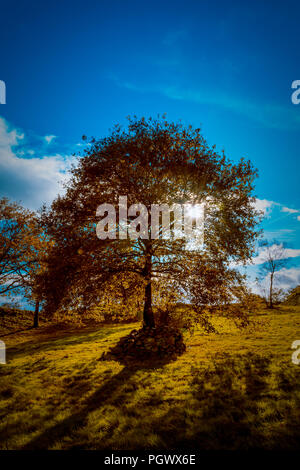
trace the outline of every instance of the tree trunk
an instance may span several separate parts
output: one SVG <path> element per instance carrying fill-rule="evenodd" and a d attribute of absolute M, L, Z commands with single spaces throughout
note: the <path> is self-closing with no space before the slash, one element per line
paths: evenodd
<path fill-rule="evenodd" d="M 146 259 L 144 271 L 145 281 L 146 279 L 145 294 L 144 309 L 143 314 L 143 318 L 144 326 L 149 327 L 155 327 L 155 323 L 154 318 L 152 307 L 152 286 L 151 282 L 152 274 L 152 262 L 151 247 L 150 243 L 146 245 Z"/>
<path fill-rule="evenodd" d="M 269 308 L 272 309 L 273 309 L 273 273 L 271 273 L 270 285 L 269 300 Z"/>
<path fill-rule="evenodd" d="M 143 315 L 144 326 L 151 327 L 155 327 L 154 317 L 152 307 L 152 289 L 151 278 L 147 280 L 147 283 L 145 289 L 145 299 Z"/>
<path fill-rule="evenodd" d="M 34 320 L 33 327 L 36 328 L 39 326 L 39 301 L 36 301 L 35 305 Z"/>

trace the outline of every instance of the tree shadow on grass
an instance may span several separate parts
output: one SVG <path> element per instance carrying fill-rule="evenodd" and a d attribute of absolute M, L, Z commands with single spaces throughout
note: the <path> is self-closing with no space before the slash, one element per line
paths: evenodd
<path fill-rule="evenodd" d="M 125 336 L 119 339 L 118 343 L 109 349 L 109 351 L 104 352 L 101 358 L 103 360 L 116 360 L 122 364 L 129 367 L 152 368 L 154 363 L 158 367 L 162 366 L 169 362 L 176 360 L 186 349 L 181 332 L 177 329 L 171 328 L 146 329 L 142 328 L 138 330 L 135 329 Z"/>
<path fill-rule="evenodd" d="M 277 365 L 275 370 L 271 355 L 267 357 L 252 353 L 244 355 L 216 354 L 207 368 L 191 365 L 190 382 L 184 399 L 179 395 L 168 402 L 161 391 L 155 390 L 140 402 L 131 399 L 140 383 L 136 376 L 139 372 L 163 367 L 162 361 L 142 365 L 138 362 L 125 365 L 122 371 L 107 380 L 92 396 L 88 397 L 81 409 L 76 413 L 44 431 L 22 448 L 30 450 L 51 448 L 67 438 L 66 447 L 73 449 L 93 448 L 107 449 L 113 438 L 113 448 L 139 449 L 156 447 L 172 450 L 178 448 L 206 450 L 224 450 L 299 449 L 300 445 L 299 417 L 300 413 L 299 378 L 298 370 L 287 364 Z M 107 428 L 101 435 L 101 442 L 91 441 L 87 427 L 89 414 L 104 406 L 106 408 L 115 407 L 123 418 L 127 418 L 128 411 L 135 410 L 135 421 L 140 423 L 137 429 L 129 424 L 120 428 Z M 132 404 L 123 415 L 122 407 L 127 403 L 129 398 Z M 152 378 L 143 376 L 143 383 L 151 386 Z M 154 432 L 158 438 L 155 445 L 148 438 Z M 161 405 L 163 413 L 156 413 Z"/>
<path fill-rule="evenodd" d="M 89 414 L 96 410 L 104 405 L 115 405 L 124 401 L 126 395 L 132 393 L 136 386 L 132 380 L 138 371 L 156 369 L 161 367 L 169 361 L 161 359 L 157 361 L 147 361 L 142 364 L 138 361 L 130 361 L 130 364 L 125 360 L 126 366 L 117 374 L 110 378 L 94 393 L 86 401 L 82 409 L 76 413 L 70 416 L 53 426 L 47 429 L 21 448 L 21 450 L 28 450 L 49 449 L 57 442 L 71 435 L 73 430 L 85 427 Z M 83 447 L 75 444 L 70 448 L 75 449 L 80 449 Z M 125 383 L 127 390 L 123 389 Z"/>
<path fill-rule="evenodd" d="M 32 326 L 30 327 L 29 327 L 17 330 L 14 330 L 4 334 L 0 334 L 0 340 L 3 336 L 4 337 L 10 336 L 14 334 L 20 333 L 31 330 L 35 327 Z"/>
<path fill-rule="evenodd" d="M 271 359 L 266 357 L 255 354 L 231 356 L 225 354 L 220 357 L 216 354 L 213 366 L 204 370 L 194 369 L 193 378 L 190 389 L 191 395 L 186 402 L 182 402 L 172 407 L 166 415 L 156 423 L 151 423 L 158 431 L 159 437 L 165 448 L 172 449 L 180 448 L 206 450 L 300 450 L 299 410 L 296 403 L 300 404 L 300 398 L 296 396 L 299 389 L 297 370 L 290 373 L 283 370 L 275 373 L 271 371 Z M 273 382 L 274 389 L 270 389 L 270 381 Z M 176 429 L 176 433 L 171 433 L 171 429 Z"/>
<path fill-rule="evenodd" d="M 258 405 L 259 401 L 267 391 L 268 385 L 267 381 L 269 374 L 270 359 L 259 355 L 237 356 L 233 357 L 225 353 L 221 358 L 214 359 L 213 366 L 203 372 L 195 372 L 191 387 L 192 398 L 198 402 L 198 407 L 201 411 L 198 422 L 194 422 L 189 431 L 189 439 L 184 439 L 181 444 L 188 446 L 197 444 L 198 448 L 213 450 L 218 449 L 224 450 L 254 448 L 259 447 L 261 437 L 258 428 L 259 414 Z"/>
<path fill-rule="evenodd" d="M 27 355 L 32 354 L 36 351 L 44 353 L 57 350 L 65 349 L 69 346 L 84 345 L 84 344 L 93 343 L 100 341 L 112 335 L 123 331 L 125 327 L 119 327 L 113 326 L 110 328 L 98 328 L 97 330 L 93 329 L 86 329 L 82 331 L 58 331 L 56 337 L 52 337 L 51 339 L 47 338 L 47 335 L 51 335 L 49 331 L 41 333 L 41 332 L 37 330 L 38 335 L 37 339 L 33 338 L 27 341 L 20 343 L 13 347 L 7 348 L 7 354 L 9 359 L 16 359 Z M 45 340 L 40 338 L 46 336 Z"/>

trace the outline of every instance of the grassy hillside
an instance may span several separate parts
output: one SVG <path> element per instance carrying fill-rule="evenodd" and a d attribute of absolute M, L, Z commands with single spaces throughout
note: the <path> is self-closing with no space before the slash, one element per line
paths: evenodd
<path fill-rule="evenodd" d="M 19 309 L 14 307 L 0 306 L 0 336 L 6 334 L 11 333 L 15 331 L 30 329 L 33 325 L 34 312 L 30 310 Z"/>
<path fill-rule="evenodd" d="M 258 316 L 256 325 L 240 332 L 228 321 L 216 320 L 220 334 L 206 335 L 199 331 L 187 339 L 187 352 L 173 362 L 140 367 L 136 364 L 128 366 L 116 361 L 100 361 L 100 355 L 132 329 L 140 325 L 122 325 L 70 330 L 61 330 L 54 326 L 45 326 L 37 331 L 31 330 L 6 337 L 8 364 L 0 366 L 0 449 L 136 449 L 140 448 L 169 449 L 180 447 L 203 449 L 246 449 L 250 448 L 287 449 L 300 448 L 300 367 L 291 362 L 291 343 L 300 338 L 300 307 L 283 307 L 273 312 L 263 312 Z"/>

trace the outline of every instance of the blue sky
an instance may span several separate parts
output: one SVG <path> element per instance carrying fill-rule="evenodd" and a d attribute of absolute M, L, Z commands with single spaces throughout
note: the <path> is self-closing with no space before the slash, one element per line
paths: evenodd
<path fill-rule="evenodd" d="M 50 202 L 59 189 L 58 181 L 67 177 L 65 173 L 73 159 L 72 153 L 80 151 L 81 135 L 103 137 L 116 122 L 125 123 L 129 114 L 149 116 L 166 113 L 168 118 L 201 127 L 207 140 L 233 160 L 248 157 L 259 170 L 256 192 L 259 206 L 267 210 L 263 225 L 266 237 L 286 241 L 292 250 L 288 267 L 282 275 L 283 285 L 300 283 L 300 257 L 296 256 L 300 247 L 299 150 L 300 134 L 300 105 L 291 104 L 292 82 L 300 78 L 299 20 L 300 6 L 297 1 L 153 1 L 149 2 L 133 1 L 4 1 L 0 1 L 1 23 L 0 33 L 1 49 L 0 77 L 6 84 L 6 104 L 0 104 L 0 192 L 33 208 L 39 207 L 43 201 Z"/>

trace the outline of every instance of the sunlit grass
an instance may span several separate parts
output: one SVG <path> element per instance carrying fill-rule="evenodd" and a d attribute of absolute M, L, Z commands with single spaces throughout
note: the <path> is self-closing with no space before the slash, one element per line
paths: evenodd
<path fill-rule="evenodd" d="M 32 330 L 4 338 L 8 347 L 8 365 L 0 365 L 0 449 L 40 449 L 100 449 L 175 448 L 181 446 L 201 449 L 300 448 L 300 367 L 291 363 L 291 343 L 300 337 L 300 307 L 286 307 L 274 312 L 265 311 L 255 319 L 260 324 L 239 332 L 228 320 L 217 318 L 216 323 L 220 334 L 205 335 L 200 330 L 186 339 L 188 351 L 175 361 L 153 368 L 128 367 L 116 361 L 100 361 L 100 356 L 133 328 L 138 328 L 137 324 L 66 330 L 46 326 L 37 331 Z"/>

